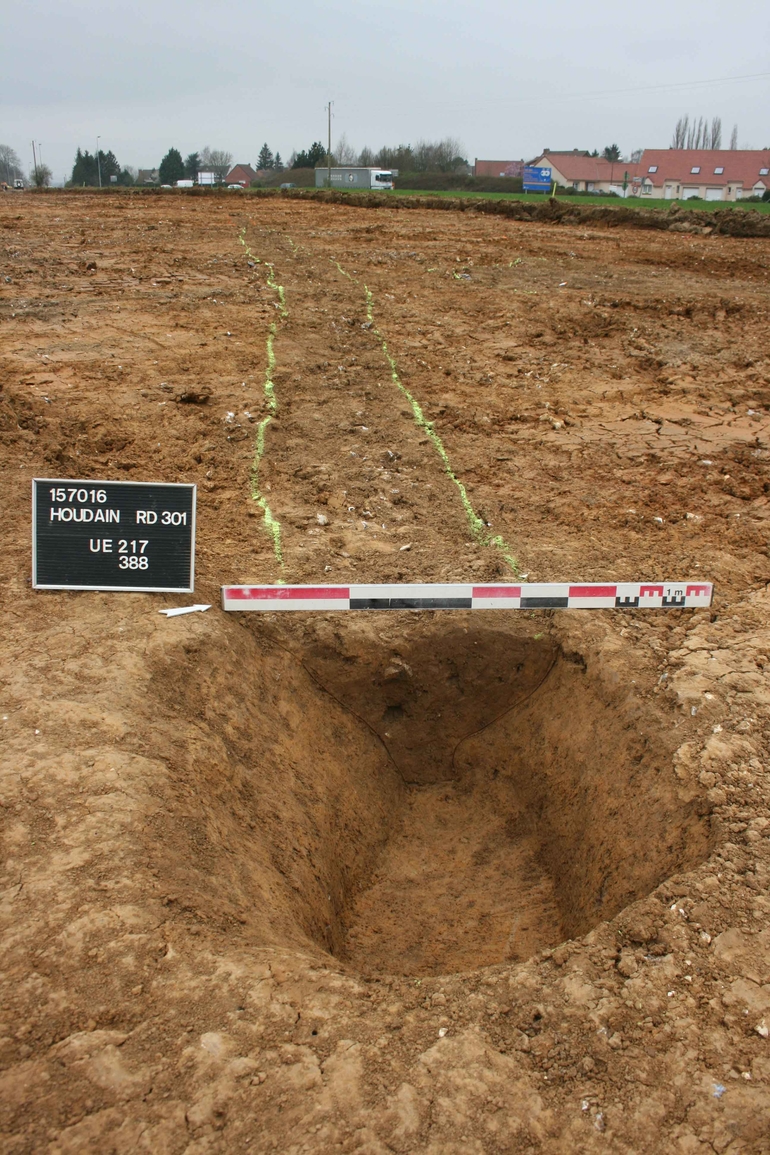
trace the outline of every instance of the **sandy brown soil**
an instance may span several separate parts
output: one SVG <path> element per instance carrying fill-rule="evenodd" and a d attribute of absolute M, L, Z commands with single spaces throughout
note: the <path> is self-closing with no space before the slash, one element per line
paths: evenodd
<path fill-rule="evenodd" d="M 768 240 L 503 221 L 483 214 L 360 208 L 298 201 L 54 194 L 2 197 L 0 457 L 4 601 L 1 788 L 0 1141 L 3 1152 L 302 1153 L 761 1153 L 770 1151 L 770 782 L 767 771 L 770 706 Z M 41 592 L 30 589 L 30 479 L 35 476 L 198 482 L 196 596 Z M 508 580 L 517 571 L 537 581 L 700 577 L 717 583 L 712 611 L 226 616 L 217 606 L 221 582 Z M 211 601 L 209 613 L 165 620 L 159 607 Z M 281 528 L 278 541 L 264 521 L 265 504 Z M 416 424 L 408 391 L 432 426 Z"/>

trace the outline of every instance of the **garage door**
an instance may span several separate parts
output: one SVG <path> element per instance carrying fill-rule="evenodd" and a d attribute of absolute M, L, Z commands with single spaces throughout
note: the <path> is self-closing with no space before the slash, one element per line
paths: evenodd
<path fill-rule="evenodd" d="M 706 193 L 706 201 L 718 201 L 723 199 L 723 190 L 720 188 L 707 188 Z"/>
<path fill-rule="evenodd" d="M 700 191 L 699 187 L 689 187 L 685 186 L 682 190 L 682 199 L 686 199 L 694 197 L 698 197 L 700 195 Z"/>

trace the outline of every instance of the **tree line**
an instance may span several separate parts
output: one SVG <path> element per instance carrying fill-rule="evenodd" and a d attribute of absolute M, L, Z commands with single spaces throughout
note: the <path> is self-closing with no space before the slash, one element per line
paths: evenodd
<path fill-rule="evenodd" d="M 135 184 L 138 176 L 137 170 L 129 166 L 121 166 L 112 150 L 101 150 L 91 153 L 78 147 L 68 185 L 94 187 L 114 184 L 125 187 Z M 212 149 L 208 147 L 192 153 L 184 159 L 176 148 L 171 147 L 158 165 L 158 180 L 160 184 L 174 184 L 181 179 L 197 180 L 199 171 L 214 171 L 220 181 L 224 179 L 232 164 L 232 155 L 224 150 Z M 2 171 L 2 154 L 0 154 L 0 171 Z"/>
<path fill-rule="evenodd" d="M 466 168 L 467 162 L 463 147 L 459 141 L 451 137 L 436 141 L 419 140 L 414 144 L 385 145 L 376 151 L 366 146 L 359 151 L 349 144 L 344 134 L 332 150 L 331 163 L 336 166 L 347 166 L 378 167 L 384 169 L 397 169 L 401 172 L 453 172 Z M 289 168 L 316 167 L 327 162 L 326 148 L 319 142 L 315 142 L 307 152 L 291 154 Z"/>

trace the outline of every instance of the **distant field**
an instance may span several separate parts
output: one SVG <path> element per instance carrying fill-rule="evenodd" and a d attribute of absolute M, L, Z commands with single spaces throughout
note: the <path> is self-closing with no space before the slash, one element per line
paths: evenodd
<path fill-rule="evenodd" d="M 674 203 L 689 209 L 697 209 L 709 211 L 736 209 L 754 210 L 764 213 L 770 212 L 770 202 L 758 203 L 736 202 L 708 202 L 700 200 L 669 200 L 637 197 L 623 198 L 597 195 L 599 196 L 557 196 L 558 201 L 566 203 L 612 206 L 627 205 L 636 209 L 651 208 L 669 212 Z M 416 190 L 397 188 L 396 195 L 416 196 L 465 197 L 497 200 L 544 201 L 549 199 L 548 194 L 480 192 L 464 190 Z"/>

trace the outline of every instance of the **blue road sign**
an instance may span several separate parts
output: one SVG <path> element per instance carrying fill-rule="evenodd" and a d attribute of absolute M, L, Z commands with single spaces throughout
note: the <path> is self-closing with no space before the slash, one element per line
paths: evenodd
<path fill-rule="evenodd" d="M 525 191 L 540 192 L 550 192 L 552 176 L 552 170 L 549 168 L 542 168 L 530 166 L 525 166 L 523 170 L 523 187 Z"/>

